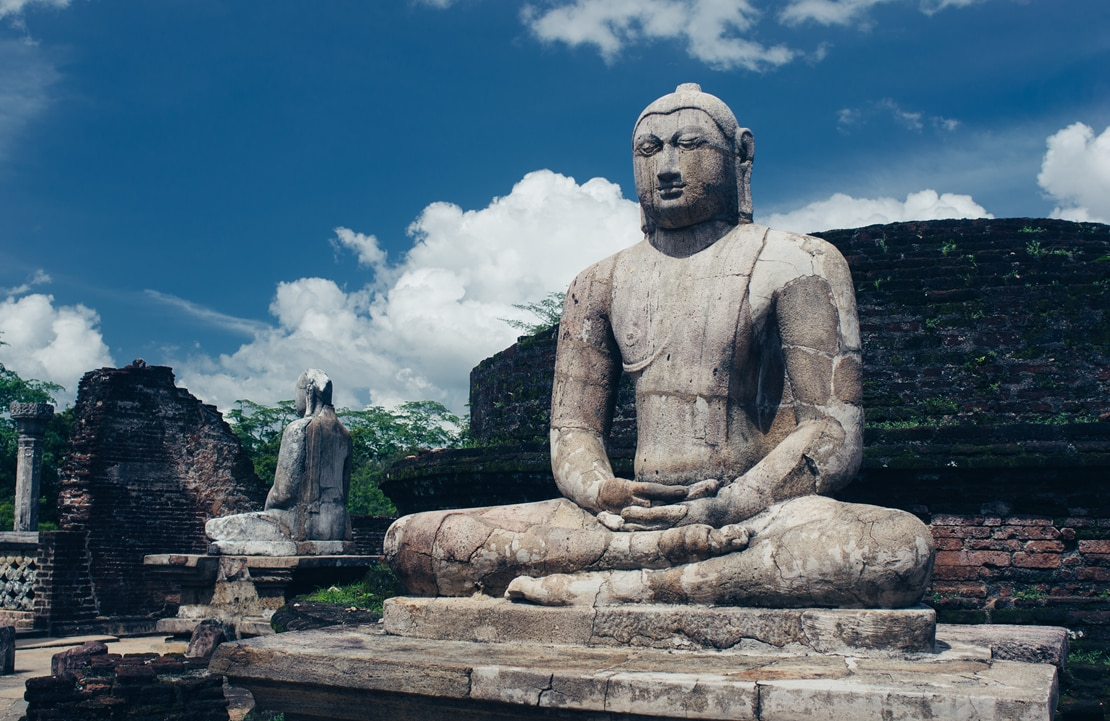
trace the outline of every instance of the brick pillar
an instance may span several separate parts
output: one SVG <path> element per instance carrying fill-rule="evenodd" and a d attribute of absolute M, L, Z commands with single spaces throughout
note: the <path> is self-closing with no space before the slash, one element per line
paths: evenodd
<path fill-rule="evenodd" d="M 17 473 L 13 530 L 17 532 L 36 532 L 38 528 L 38 505 L 40 490 L 43 448 L 43 441 L 47 424 L 54 413 L 54 407 L 47 403 L 27 403 L 13 402 L 10 406 L 10 414 L 17 427 L 18 439 Z"/>
<path fill-rule="evenodd" d="M 98 604 L 92 584 L 87 531 L 53 531 L 41 533 L 39 539 L 36 577 L 34 587 L 35 628 L 45 630 L 52 635 L 72 635 L 86 628 L 98 618 Z"/>

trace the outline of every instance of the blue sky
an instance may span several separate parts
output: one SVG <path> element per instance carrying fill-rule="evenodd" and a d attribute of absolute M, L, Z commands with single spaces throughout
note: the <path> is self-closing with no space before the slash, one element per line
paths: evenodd
<path fill-rule="evenodd" d="M 24 375 L 63 383 L 68 403 L 84 370 L 134 359 L 175 366 L 180 384 L 226 409 L 239 397 L 266 403 L 290 397 L 299 371 L 314 365 L 332 374 L 340 404 L 354 406 L 433 397 L 463 411 L 469 368 L 512 342 L 517 333 L 499 318 L 523 316 L 513 306 L 562 289 L 578 269 L 640 239 L 631 178 L 630 134 L 640 109 L 681 82 L 696 82 L 728 103 L 757 139 L 753 189 L 756 221 L 806 232 L 897 220 L 994 215 L 1110 220 L 1110 3 L 1101 0 L 536 0 L 528 4 L 489 0 L 291 2 L 287 0 L 0 0 L 0 340 L 0 361 Z"/>

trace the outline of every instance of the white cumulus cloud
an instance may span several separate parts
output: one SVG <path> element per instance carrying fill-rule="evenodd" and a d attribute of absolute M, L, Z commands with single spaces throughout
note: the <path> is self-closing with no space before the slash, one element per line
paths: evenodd
<path fill-rule="evenodd" d="M 857 23 L 867 27 L 870 23 L 866 14 L 873 7 L 894 0 L 790 0 L 787 5 L 779 14 L 779 18 L 784 24 L 793 25 L 811 21 L 826 26 Z M 924 14 L 931 15 L 950 7 L 965 7 L 983 0 L 921 0 L 919 7 Z"/>
<path fill-rule="evenodd" d="M 871 7 L 891 0 L 791 0 L 779 15 L 781 21 L 787 24 L 796 24 L 808 21 L 815 22 L 822 25 L 846 25 L 856 20 L 865 14 Z"/>
<path fill-rule="evenodd" d="M 74 402 L 79 379 L 90 369 L 115 365 L 98 327 L 99 317 L 96 312 L 80 304 L 73 306 L 55 306 L 53 295 L 33 294 L 18 298 L 11 296 L 0 302 L 0 339 L 7 345 L 0 345 L 0 362 L 26 379 L 35 379 L 53 382 L 63 386 L 66 390 L 56 399 L 64 405 Z"/>
<path fill-rule="evenodd" d="M 890 197 L 872 198 L 854 198 L 844 193 L 836 193 L 826 200 L 816 201 L 794 211 L 757 218 L 758 222 L 779 229 L 805 233 L 913 220 L 926 220 L 994 217 L 968 195 L 947 193 L 939 194 L 934 190 L 928 189 L 908 194 L 904 202 Z"/>
<path fill-rule="evenodd" d="M 1047 148 L 1038 177 L 1038 184 L 1059 204 L 1052 212 L 1051 217 L 1079 221 L 1110 222 L 1110 126 L 1097 136 L 1092 128 L 1078 121 L 1047 138 Z"/>
<path fill-rule="evenodd" d="M 9 16 L 15 16 L 21 14 L 26 7 L 36 5 L 59 8 L 63 8 L 69 5 L 70 0 L 0 0 L 0 19 Z"/>
<path fill-rule="evenodd" d="M 484 358 L 512 344 L 518 333 L 499 318 L 530 319 L 512 305 L 539 300 L 552 290 L 564 290 L 576 273 L 591 263 L 640 240 L 638 205 L 622 196 L 618 185 L 597 177 L 580 185 L 574 179 L 544 169 L 527 174 L 507 196 L 496 198 L 484 209 L 466 211 L 448 202 L 431 203 L 409 227 L 413 245 L 403 259 L 387 268 L 374 237 L 339 227 L 335 244 L 369 261 L 387 281 L 375 276 L 361 289 L 348 292 L 327 278 L 304 278 L 280 284 L 270 308 L 276 322 L 233 353 L 216 357 L 198 356 L 176 363 L 179 382 L 197 395 L 226 409 L 242 397 L 265 403 L 292 397 L 295 379 L 305 367 L 320 367 L 332 376 L 338 405 L 360 407 L 368 403 L 391 405 L 405 400 L 434 399 L 462 412 L 468 395 L 470 369 Z"/>
<path fill-rule="evenodd" d="M 531 5 L 526 5 L 522 14 L 525 23 L 540 40 L 562 42 L 571 46 L 593 45 L 608 62 L 614 60 L 625 47 L 639 43 L 668 39 L 684 42 L 688 55 L 718 69 L 742 68 L 760 70 L 790 62 L 797 53 L 783 45 L 768 47 L 743 36 L 758 20 L 760 13 L 749 0 L 576 0 L 542 11 Z"/>

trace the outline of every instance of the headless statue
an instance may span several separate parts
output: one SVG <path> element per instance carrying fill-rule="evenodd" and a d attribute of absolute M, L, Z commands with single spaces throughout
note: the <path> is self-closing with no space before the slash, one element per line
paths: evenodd
<path fill-rule="evenodd" d="M 563 499 L 511 506 L 421 513 L 399 519 L 386 534 L 386 557 L 411 593 L 456 596 L 482 592 L 542 604 L 690 603 L 774 607 L 905 607 L 918 602 L 930 580 L 933 558 L 932 534 L 920 520 L 904 511 L 841 502 L 829 497 L 855 475 L 862 456 L 861 347 L 852 279 L 841 253 L 822 239 L 767 229 L 753 223 L 750 184 L 754 142 L 723 102 L 690 83 L 650 104 L 636 123 L 633 140 L 635 178 L 645 240 L 584 270 L 569 287 L 560 324 L 551 414 L 552 469 Z M 632 480 L 615 477 L 605 449 L 621 371 L 633 378 L 639 436 Z"/>
<path fill-rule="evenodd" d="M 297 384 L 296 407 L 299 418 L 288 425 L 283 432 L 273 486 L 267 496 L 264 511 L 212 519 L 206 525 L 206 532 L 221 553 L 251 555 L 288 555 L 342 552 L 351 534 L 346 506 L 349 488 L 352 445 L 350 434 L 337 418 L 332 402 L 332 382 L 322 370 L 308 369 L 299 378 Z"/>

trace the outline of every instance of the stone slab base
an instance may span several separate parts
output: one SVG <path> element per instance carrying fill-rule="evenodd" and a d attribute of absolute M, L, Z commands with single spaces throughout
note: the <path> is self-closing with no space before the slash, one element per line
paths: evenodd
<path fill-rule="evenodd" d="M 324 629 L 267 636 L 218 647 L 209 669 L 252 691 L 258 708 L 285 713 L 286 721 L 410 719 L 441 721 L 556 719 L 607 721 L 642 719 L 692 719 L 761 721 L 1050 721 L 1057 701 L 1056 667 L 992 659 L 989 649 L 952 642 L 943 652 L 896 659 L 825 654 L 795 655 L 510 643 L 481 643 L 392 636 L 376 625 Z"/>
<path fill-rule="evenodd" d="M 385 601 L 384 622 L 386 633 L 429 639 L 483 642 L 554 643 L 587 646 L 642 647 L 691 650 L 729 650 L 759 653 L 843 653 L 888 656 L 934 651 L 935 610 L 924 606 L 908 609 L 780 609 L 636 604 L 600 607 L 545 607 L 480 596 L 469 598 L 398 597 Z"/>
<path fill-rule="evenodd" d="M 299 556 L 331 556 L 351 554 L 356 550 L 353 542 L 343 541 L 248 541 L 223 540 L 209 543 L 209 555 L 290 557 Z"/>
<path fill-rule="evenodd" d="M 177 618 L 160 620 L 157 627 L 159 632 L 183 635 L 191 632 L 203 620 L 216 619 L 233 627 L 239 638 L 271 634 L 269 618 L 292 597 L 319 587 L 356 581 L 381 562 L 381 556 L 343 555 L 305 555 L 283 556 L 244 555 L 161 554 L 144 556 L 144 567 L 172 579 L 181 587 Z"/>
<path fill-rule="evenodd" d="M 231 619 L 227 622 L 233 626 L 238 638 L 247 638 L 265 635 L 272 635 L 274 632 L 268 619 L 261 617 L 240 617 Z M 202 620 L 198 618 L 175 618 L 164 618 L 157 621 L 156 627 L 157 633 L 179 636 L 191 636 Z M 212 617 L 222 621 L 217 614 Z"/>

